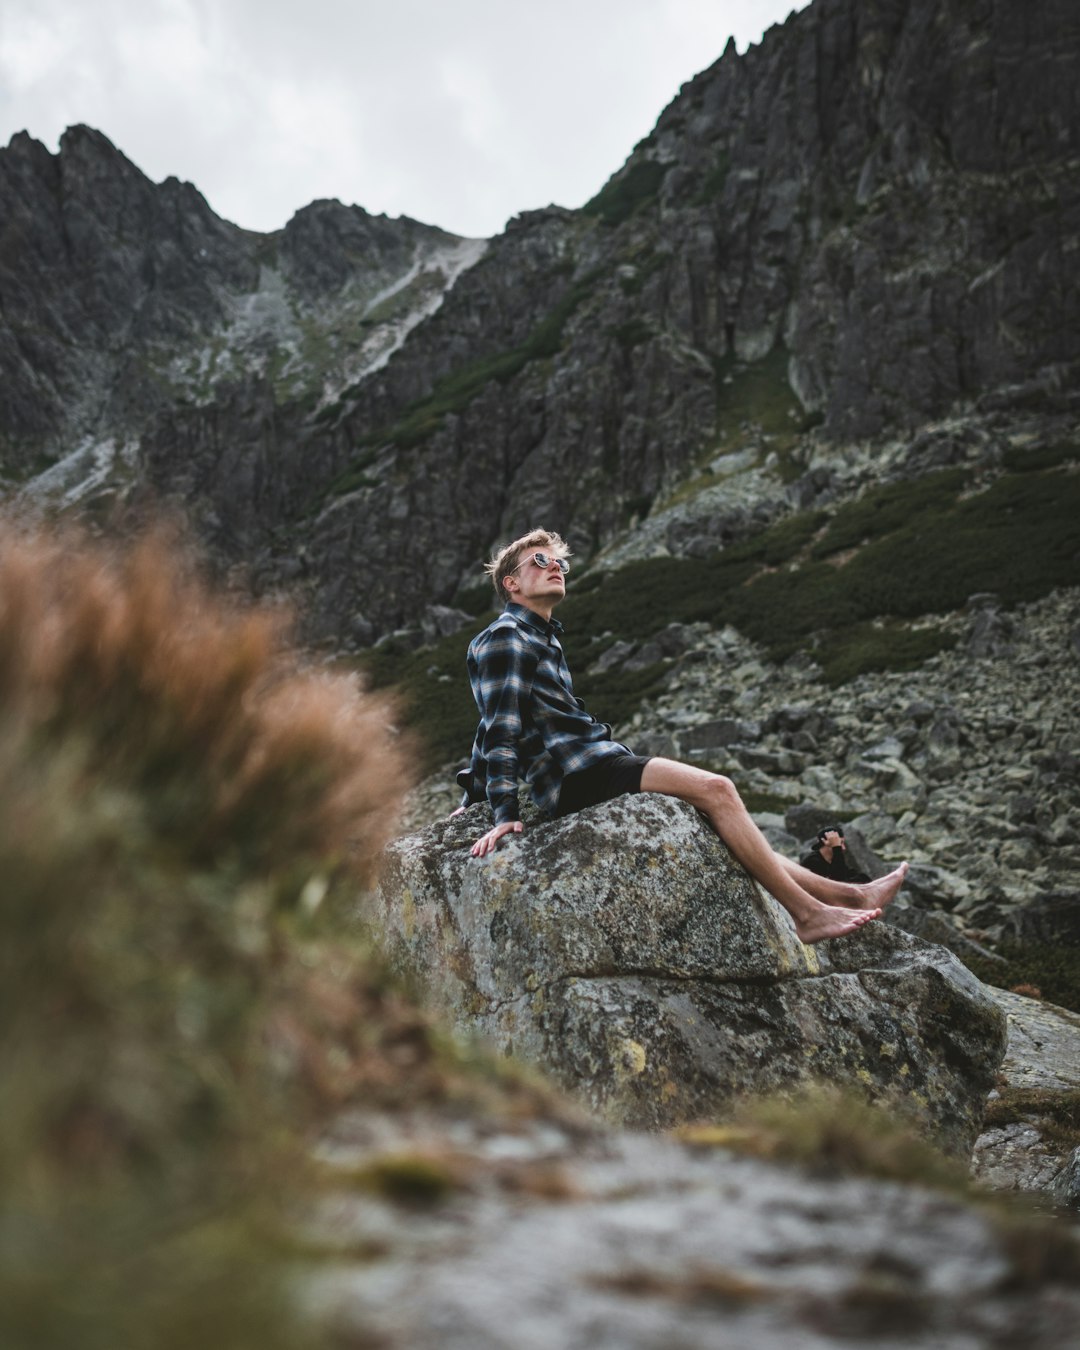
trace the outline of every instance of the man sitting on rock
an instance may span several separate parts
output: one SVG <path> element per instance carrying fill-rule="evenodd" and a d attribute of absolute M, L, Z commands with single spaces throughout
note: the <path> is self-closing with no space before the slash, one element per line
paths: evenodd
<path fill-rule="evenodd" d="M 846 843 L 843 832 L 837 825 L 824 827 L 819 833 L 809 852 L 800 860 L 800 866 L 820 876 L 843 882 L 862 884 L 870 880 L 868 874 L 849 868 L 846 851 Z"/>
<path fill-rule="evenodd" d="M 466 795 L 459 812 L 472 802 L 489 801 L 496 823 L 471 848 L 478 859 L 492 852 L 504 835 L 522 832 L 517 793 L 518 778 L 524 779 L 537 806 L 550 817 L 564 816 L 626 793 L 655 792 L 679 797 L 703 812 L 736 859 L 791 914 L 798 937 L 807 944 L 849 934 L 876 917 L 901 887 L 907 864 L 875 881 L 858 885 L 821 876 L 775 853 L 749 815 L 731 779 L 665 758 L 639 756 L 612 738 L 610 726 L 595 720 L 573 694 L 571 678 L 558 636 L 563 626 L 551 618 L 553 609 L 565 597 L 569 550 L 558 534 L 535 529 L 500 550 L 486 568 L 505 610 L 471 642 L 468 653 L 469 678 L 480 715 L 469 769 L 458 776 Z"/>

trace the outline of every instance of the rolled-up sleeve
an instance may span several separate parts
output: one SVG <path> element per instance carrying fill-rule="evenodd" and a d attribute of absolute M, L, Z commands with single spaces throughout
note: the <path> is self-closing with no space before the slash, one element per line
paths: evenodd
<path fill-rule="evenodd" d="M 487 633 L 477 642 L 473 654 L 476 665 L 475 687 L 481 715 L 478 742 L 487 770 L 486 789 L 496 824 L 519 820 L 517 786 L 519 767 L 519 743 L 523 730 L 524 713 L 536 673 L 537 657 L 527 639 L 511 628 L 501 628 Z"/>

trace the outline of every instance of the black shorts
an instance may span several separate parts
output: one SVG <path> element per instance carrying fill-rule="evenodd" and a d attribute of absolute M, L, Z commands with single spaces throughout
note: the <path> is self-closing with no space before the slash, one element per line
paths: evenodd
<path fill-rule="evenodd" d="M 556 816 L 563 817 L 622 795 L 640 792 L 642 772 L 650 757 L 637 755 L 627 751 L 604 759 L 581 771 L 568 775 L 562 783 Z"/>

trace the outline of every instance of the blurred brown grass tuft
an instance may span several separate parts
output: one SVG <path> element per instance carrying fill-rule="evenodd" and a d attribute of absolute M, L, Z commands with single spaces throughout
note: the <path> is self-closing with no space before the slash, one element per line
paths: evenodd
<path fill-rule="evenodd" d="M 306 1141 L 347 1107 L 391 1113 L 417 1108 L 530 1116 L 555 1106 L 554 1093 L 490 1057 L 454 1044 L 385 969 L 360 925 L 358 907 L 399 809 L 413 748 L 394 731 L 395 705 L 288 648 L 286 613 L 240 606 L 213 592 L 176 535 L 158 529 L 127 546 L 8 523 L 0 537 L 0 1189 L 4 1196 L 0 1268 L 0 1344 L 7 1350 L 114 1350 L 118 1346 L 304 1349 L 326 1341 L 296 1298 L 289 1232 L 313 1180 Z"/>
<path fill-rule="evenodd" d="M 287 644 L 287 615 L 239 606 L 213 592 L 175 535 L 158 530 L 127 546 L 8 523 L 0 540 L 0 1076 L 0 1183 L 6 1199 L 0 1250 L 0 1342 L 9 1350 L 130 1345 L 186 1346 L 201 1338 L 221 1345 L 300 1350 L 314 1333 L 296 1321 L 274 1226 L 303 1172 L 303 1130 L 346 1099 L 403 1091 L 393 1049 L 403 1036 L 417 1040 L 430 1092 L 442 1091 L 443 1077 L 424 1016 L 388 983 L 351 917 L 396 816 L 406 783 L 407 748 L 393 730 L 394 705 L 364 693 L 350 677 L 311 668 Z"/>
<path fill-rule="evenodd" d="M 392 827 L 406 784 L 404 748 L 391 731 L 395 711 L 387 698 L 362 695 L 353 676 L 304 669 L 286 643 L 287 617 L 282 611 L 245 609 L 212 594 L 174 534 L 151 532 L 129 547 L 93 542 L 72 531 L 57 534 L 10 530 L 0 544 L 0 698 L 4 731 L 50 746 L 68 740 L 78 743 L 86 772 L 146 795 L 149 825 L 191 859 L 215 858 L 222 849 L 241 853 L 250 867 L 268 866 L 297 854 L 341 852 L 367 877 Z"/>

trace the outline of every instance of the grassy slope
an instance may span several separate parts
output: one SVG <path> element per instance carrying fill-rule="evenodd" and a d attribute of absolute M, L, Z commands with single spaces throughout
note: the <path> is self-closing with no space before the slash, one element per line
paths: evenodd
<path fill-rule="evenodd" d="M 1007 606 L 1038 598 L 1056 587 L 1080 584 L 1075 520 L 1080 519 L 1080 475 L 1069 470 L 1080 453 L 1078 446 L 1062 446 L 1025 459 L 1017 455 L 996 482 L 981 488 L 960 468 L 875 488 L 829 515 L 818 511 L 792 514 L 755 537 L 701 561 L 665 558 L 632 563 L 610 574 L 586 573 L 574 583 L 558 615 L 568 629 L 565 643 L 579 692 L 598 716 L 622 723 L 659 685 L 665 669 L 661 665 L 630 674 L 616 669 L 602 676 L 586 676 L 585 669 L 613 639 L 639 642 L 674 621 L 732 624 L 779 662 L 801 648 L 812 651 L 829 683 L 840 684 L 867 670 L 914 668 L 953 641 L 933 619 L 963 606 L 970 594 L 992 590 Z M 464 674 L 464 653 L 471 634 L 464 632 L 414 654 L 385 649 L 364 659 L 376 686 L 397 684 L 405 699 L 408 719 L 421 735 L 431 765 L 467 754 L 476 718 Z"/>

